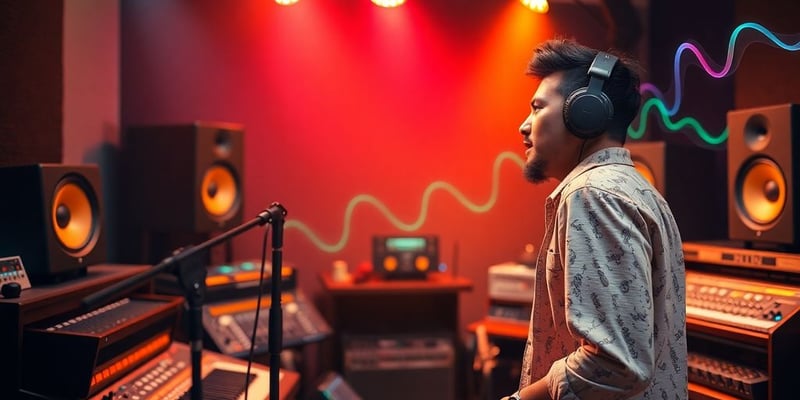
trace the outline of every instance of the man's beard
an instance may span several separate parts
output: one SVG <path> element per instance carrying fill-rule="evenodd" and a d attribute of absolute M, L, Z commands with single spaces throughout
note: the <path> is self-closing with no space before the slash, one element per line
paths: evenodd
<path fill-rule="evenodd" d="M 546 165 L 547 164 L 545 160 L 534 158 L 534 159 L 526 163 L 524 169 L 524 175 L 527 180 L 535 184 L 543 182 L 547 180 L 547 177 L 544 172 Z"/>

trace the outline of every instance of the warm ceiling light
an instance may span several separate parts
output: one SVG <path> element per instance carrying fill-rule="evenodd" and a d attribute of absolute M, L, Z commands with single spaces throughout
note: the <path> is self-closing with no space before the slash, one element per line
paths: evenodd
<path fill-rule="evenodd" d="M 281 5 L 291 5 L 296 3 L 300 0 L 275 0 L 276 2 L 277 3 Z"/>
<path fill-rule="evenodd" d="M 373 3 L 379 6 L 388 8 L 395 7 L 402 5 L 405 1 L 406 0 L 371 0 Z"/>
<path fill-rule="evenodd" d="M 549 4 L 547 0 L 521 0 L 522 4 L 526 6 L 532 10 L 539 13 L 544 13 L 548 12 L 549 8 Z"/>

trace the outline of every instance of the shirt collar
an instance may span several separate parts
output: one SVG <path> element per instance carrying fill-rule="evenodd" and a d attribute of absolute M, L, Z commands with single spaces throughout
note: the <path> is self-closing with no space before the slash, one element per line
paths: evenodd
<path fill-rule="evenodd" d="M 592 169 L 605 165 L 618 164 L 634 166 L 629 150 L 623 147 L 609 147 L 600 150 L 586 157 L 565 177 L 548 197 L 551 202 L 560 196 L 561 191 L 573 180 L 582 174 Z"/>

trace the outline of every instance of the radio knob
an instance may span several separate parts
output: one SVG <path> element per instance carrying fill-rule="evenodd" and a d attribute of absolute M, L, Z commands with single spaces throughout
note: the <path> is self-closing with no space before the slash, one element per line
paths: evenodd
<path fill-rule="evenodd" d="M 233 322 L 233 318 L 230 315 L 226 314 L 221 316 L 220 316 L 217 321 L 220 326 L 225 327 L 229 326 Z"/>
<path fill-rule="evenodd" d="M 22 286 L 17 282 L 10 282 L 2 285 L 0 289 L 0 294 L 2 294 L 4 298 L 19 298 L 21 294 Z"/>

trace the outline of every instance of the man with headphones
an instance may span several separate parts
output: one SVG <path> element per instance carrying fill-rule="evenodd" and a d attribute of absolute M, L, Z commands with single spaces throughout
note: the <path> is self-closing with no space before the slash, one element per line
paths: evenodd
<path fill-rule="evenodd" d="M 524 355 L 519 391 L 502 399 L 686 399 L 688 382 L 685 322 L 685 271 L 680 233 L 669 206 L 655 188 L 635 170 L 629 151 L 623 147 L 628 127 L 640 108 L 639 77 L 631 61 L 580 45 L 572 40 L 545 41 L 536 49 L 525 73 L 541 80 L 531 102 L 531 112 L 520 128 L 526 150 L 525 178 L 536 184 L 552 178 L 560 182 L 545 202 L 545 233 L 535 265 L 534 297 L 529 333 Z"/>

